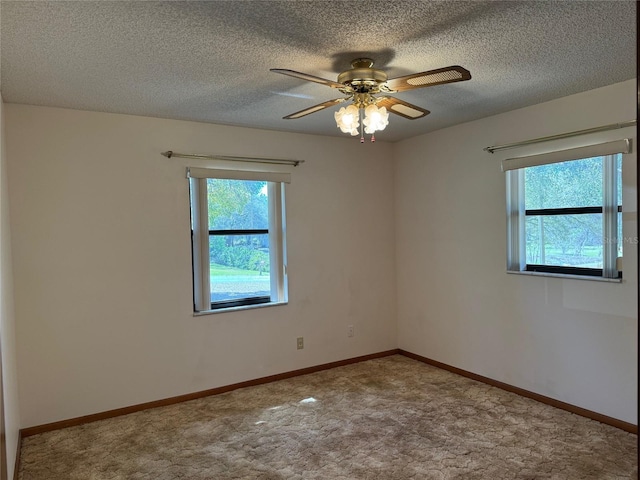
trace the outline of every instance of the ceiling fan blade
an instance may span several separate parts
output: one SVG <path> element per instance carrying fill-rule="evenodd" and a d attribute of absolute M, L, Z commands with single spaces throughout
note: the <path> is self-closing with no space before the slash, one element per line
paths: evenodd
<path fill-rule="evenodd" d="M 376 105 L 380 107 L 385 107 L 390 112 L 412 120 L 420 118 L 429 115 L 430 111 L 393 97 L 381 97 L 376 100 Z"/>
<path fill-rule="evenodd" d="M 291 114 L 282 118 L 284 119 L 296 119 L 307 115 L 330 107 L 338 104 L 344 102 L 348 98 L 340 98 L 333 100 L 327 101 L 311 107 L 305 109 Z"/>
<path fill-rule="evenodd" d="M 459 66 L 451 66 L 447 67 L 403 76 L 390 79 L 386 82 L 386 86 L 392 91 L 399 92 L 419 88 L 468 80 L 472 78 L 469 71 Z"/>
<path fill-rule="evenodd" d="M 271 72 L 277 73 L 290 76 L 296 78 L 317 83 L 328 86 L 332 88 L 338 88 L 336 89 L 344 88 L 344 85 L 336 82 L 319 77 L 291 70 L 285 69 L 270 69 Z"/>

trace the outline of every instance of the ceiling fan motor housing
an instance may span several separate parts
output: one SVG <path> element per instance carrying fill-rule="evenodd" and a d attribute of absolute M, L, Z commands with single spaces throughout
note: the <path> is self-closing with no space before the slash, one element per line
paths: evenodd
<path fill-rule="evenodd" d="M 366 58 L 361 58 L 350 62 L 353 68 L 342 73 L 337 77 L 337 82 L 349 86 L 354 93 L 378 93 L 380 90 L 380 85 L 387 81 L 387 75 L 384 71 L 372 68 L 373 64 L 373 60 Z"/>

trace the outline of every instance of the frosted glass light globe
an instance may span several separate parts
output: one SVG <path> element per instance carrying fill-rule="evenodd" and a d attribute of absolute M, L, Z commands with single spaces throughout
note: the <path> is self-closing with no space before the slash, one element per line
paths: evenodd
<path fill-rule="evenodd" d="M 379 108 L 373 104 L 366 107 L 365 112 L 365 117 L 363 121 L 363 125 L 365 126 L 365 132 L 368 134 L 372 134 L 376 131 L 382 131 L 389 123 L 388 119 L 389 115 L 385 107 Z"/>
<path fill-rule="evenodd" d="M 353 105 L 349 105 L 348 107 L 343 107 L 339 109 L 339 111 L 334 114 L 337 126 L 344 133 L 349 133 L 353 136 L 358 135 L 359 119 L 359 112 L 358 108 Z"/>

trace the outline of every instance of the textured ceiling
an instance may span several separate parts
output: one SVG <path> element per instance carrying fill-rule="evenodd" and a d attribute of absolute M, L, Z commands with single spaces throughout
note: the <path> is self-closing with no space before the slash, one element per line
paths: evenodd
<path fill-rule="evenodd" d="M 330 1 L 220 1 L 198 2 L 176 1 L 0 1 L 0 88 L 5 102 L 143 115 L 319 134 L 342 136 L 332 117 L 338 106 L 295 120 L 282 120 L 283 116 L 342 95 L 325 86 L 269 72 L 270 68 L 291 69 L 334 80 L 356 57 L 369 56 L 392 77 L 453 65 L 462 65 L 473 74 L 470 81 L 430 87 L 395 94 L 399 98 L 430 110 L 431 114 L 415 121 L 392 115 L 388 128 L 377 136 L 379 140 L 395 141 L 464 122 L 636 77 L 636 4 L 632 1 Z"/>

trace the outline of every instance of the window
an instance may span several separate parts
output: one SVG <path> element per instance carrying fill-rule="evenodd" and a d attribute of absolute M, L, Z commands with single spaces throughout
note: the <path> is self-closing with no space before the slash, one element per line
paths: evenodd
<path fill-rule="evenodd" d="M 629 153 L 628 140 L 614 142 L 526 157 L 513 158 L 503 161 L 503 170 L 507 171 L 508 244 L 507 263 L 509 272 L 539 272 L 547 274 L 574 275 L 590 277 L 622 278 L 619 260 L 622 256 L 622 153 Z"/>
<path fill-rule="evenodd" d="M 286 269 L 284 215 L 284 183 L 289 181 L 289 174 L 266 172 L 258 172 L 189 168 L 188 173 L 190 183 L 194 302 L 194 312 L 216 311 L 222 309 L 286 302 Z"/>

